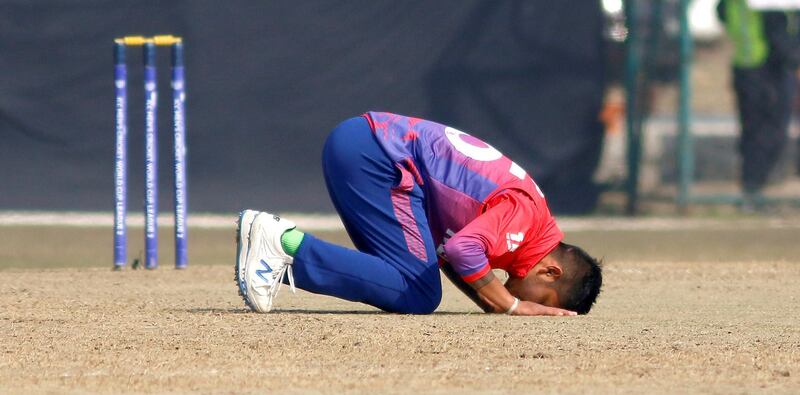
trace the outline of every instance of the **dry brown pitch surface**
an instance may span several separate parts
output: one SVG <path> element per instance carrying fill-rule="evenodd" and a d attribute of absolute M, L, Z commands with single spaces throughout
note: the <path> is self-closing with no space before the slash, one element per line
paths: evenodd
<path fill-rule="evenodd" d="M 606 257 L 606 285 L 596 309 L 588 316 L 570 318 L 512 317 L 482 314 L 452 287 L 446 287 L 444 299 L 436 314 L 425 316 L 387 315 L 369 307 L 305 293 L 281 290 L 274 314 L 262 315 L 245 312 L 233 281 L 231 230 L 198 230 L 192 233 L 192 267 L 185 271 L 172 270 L 164 262 L 160 270 L 112 272 L 105 266 L 110 260 L 110 230 L 102 229 L 0 227 L 0 393 L 535 393 L 800 393 L 800 231 L 797 227 L 743 226 L 736 221 L 711 229 L 678 230 L 586 231 L 567 233 L 569 238 Z M 161 245 L 170 245 L 167 230 Z M 324 237 L 341 240 L 342 235 L 329 234 Z M 168 250 L 161 261 L 170 262 Z"/>

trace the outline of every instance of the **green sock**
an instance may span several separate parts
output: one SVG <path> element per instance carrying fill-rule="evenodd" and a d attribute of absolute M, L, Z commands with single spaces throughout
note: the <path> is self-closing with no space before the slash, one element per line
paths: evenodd
<path fill-rule="evenodd" d="M 284 232 L 281 237 L 281 245 L 285 252 L 290 256 L 294 257 L 304 237 L 304 233 L 299 231 L 295 229 L 291 229 Z"/>

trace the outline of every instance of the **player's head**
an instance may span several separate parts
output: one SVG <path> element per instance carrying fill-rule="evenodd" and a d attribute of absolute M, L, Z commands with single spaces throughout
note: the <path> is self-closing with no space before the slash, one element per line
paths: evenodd
<path fill-rule="evenodd" d="M 588 313 L 599 294 L 602 283 L 602 275 L 601 264 L 582 249 L 576 246 L 564 243 L 560 243 L 556 248 L 532 268 L 526 277 L 520 281 L 509 280 L 506 285 L 510 292 L 521 299 L 553 307 L 557 307 L 573 311 L 582 314 Z"/>
<path fill-rule="evenodd" d="M 602 271 L 600 262 L 591 256 L 584 250 L 576 246 L 561 242 L 557 248 L 556 258 L 561 265 L 563 271 L 559 279 L 553 283 L 558 295 L 560 307 L 581 314 L 587 314 L 595 302 L 602 284 Z"/>

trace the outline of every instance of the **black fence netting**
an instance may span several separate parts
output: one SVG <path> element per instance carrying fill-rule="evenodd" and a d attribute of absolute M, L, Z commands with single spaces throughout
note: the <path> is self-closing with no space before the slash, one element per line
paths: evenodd
<path fill-rule="evenodd" d="M 598 117 L 604 91 L 603 16 L 598 1 L 390 1 L 177 1 L 76 1 L 0 2 L 0 209 L 111 210 L 113 206 L 114 140 L 112 38 L 133 34 L 172 34 L 184 37 L 186 50 L 189 208 L 193 211 L 235 211 L 245 206 L 284 211 L 333 211 L 326 195 L 319 159 L 325 134 L 340 121 L 368 110 L 381 110 L 427 118 L 462 129 L 488 141 L 531 172 L 558 212 L 591 210 L 597 195 L 591 179 L 602 145 L 602 129 Z M 140 49 L 128 50 L 129 77 L 129 210 L 140 211 L 144 183 L 142 58 Z M 168 50 L 158 53 L 160 86 L 159 141 L 160 205 L 163 211 L 171 207 L 171 124 Z"/>

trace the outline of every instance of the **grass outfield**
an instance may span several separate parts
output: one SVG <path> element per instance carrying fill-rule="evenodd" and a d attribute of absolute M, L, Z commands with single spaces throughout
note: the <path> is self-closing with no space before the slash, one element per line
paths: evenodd
<path fill-rule="evenodd" d="M 800 226 L 777 226 L 769 221 L 722 220 L 700 226 L 638 226 L 636 221 L 567 227 L 567 239 L 605 258 L 605 288 L 594 311 L 589 316 L 565 318 L 483 315 L 451 286 L 445 286 L 443 303 L 433 316 L 387 315 L 369 307 L 303 292 L 280 291 L 274 314 L 260 315 L 245 312 L 233 281 L 234 228 L 190 229 L 190 269 L 172 271 L 172 240 L 168 228 L 161 231 L 161 270 L 111 272 L 111 228 L 101 227 L 0 226 L 0 393 L 531 393 L 798 393 L 800 381 Z M 131 259 L 141 250 L 141 228 L 133 227 L 129 234 Z M 324 239 L 345 242 L 346 236 L 340 232 L 315 232 Z"/>

